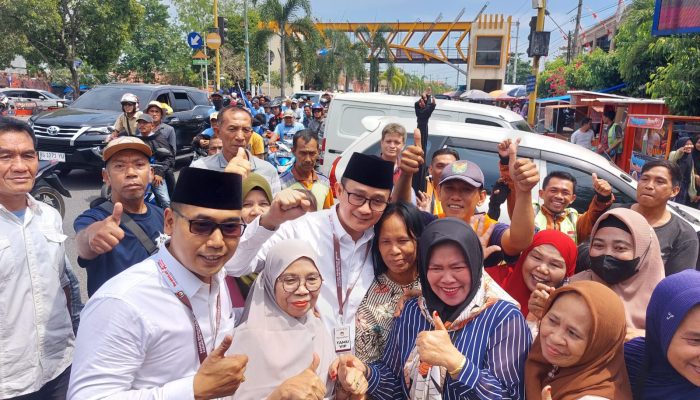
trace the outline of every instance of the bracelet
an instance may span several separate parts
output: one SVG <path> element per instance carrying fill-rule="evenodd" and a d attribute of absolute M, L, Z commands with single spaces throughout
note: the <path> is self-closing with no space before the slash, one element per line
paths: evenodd
<path fill-rule="evenodd" d="M 452 371 L 448 371 L 448 374 L 453 378 L 457 376 L 461 373 L 463 369 L 466 364 L 467 360 L 465 356 L 464 355 L 462 356 L 463 360 L 460 365 L 461 366 Z"/>

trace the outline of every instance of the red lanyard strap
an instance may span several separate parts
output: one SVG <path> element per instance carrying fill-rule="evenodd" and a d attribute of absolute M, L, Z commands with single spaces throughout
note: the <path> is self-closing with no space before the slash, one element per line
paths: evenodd
<path fill-rule="evenodd" d="M 362 269 L 360 272 L 354 282 L 350 285 L 346 291 L 345 299 L 343 301 L 342 268 L 339 238 L 337 236 L 333 227 L 333 222 L 331 217 L 329 215 L 329 219 L 331 224 L 333 240 L 336 287 L 337 299 L 339 307 L 339 313 L 342 318 L 344 311 L 344 307 L 348 301 L 353 289 L 361 277 Z M 367 244 L 365 255 L 362 264 L 361 269 L 363 268 L 369 254 L 371 245 Z"/>
<path fill-rule="evenodd" d="M 162 259 L 158 260 L 159 271 L 164 278 L 170 289 L 177 298 L 189 309 L 193 322 L 197 350 L 200 364 L 204 362 L 208 354 L 205 341 L 199 324 L 194 312 L 190 299 L 179 286 L 175 278 L 168 269 L 167 266 Z M 215 331 L 213 336 L 215 341 L 219 330 L 221 315 L 221 310 L 220 293 L 217 293 L 216 306 L 216 314 Z"/>

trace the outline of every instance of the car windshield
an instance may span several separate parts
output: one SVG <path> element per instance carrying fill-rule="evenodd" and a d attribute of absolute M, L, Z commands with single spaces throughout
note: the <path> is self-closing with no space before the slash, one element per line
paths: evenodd
<path fill-rule="evenodd" d="M 523 119 L 524 120 L 519 120 L 511 123 L 512 127 L 517 130 L 529 132 L 533 132 L 532 130 L 525 120 Z"/>
<path fill-rule="evenodd" d="M 121 111 L 121 107 L 120 100 L 124 93 L 131 93 L 137 96 L 142 107 L 146 105 L 150 99 L 152 92 L 129 87 L 125 88 L 121 87 L 97 87 L 88 91 L 77 99 L 70 107 L 97 110 Z"/>

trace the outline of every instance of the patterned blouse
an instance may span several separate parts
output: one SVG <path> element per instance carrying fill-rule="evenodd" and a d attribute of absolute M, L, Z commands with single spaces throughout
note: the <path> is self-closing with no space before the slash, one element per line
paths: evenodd
<path fill-rule="evenodd" d="M 394 311 L 399 300 L 403 295 L 405 290 L 420 290 L 421 286 L 418 278 L 413 282 L 407 285 L 400 285 L 388 278 L 385 274 L 381 274 L 373 282 L 359 306 L 356 316 L 356 327 L 355 354 L 363 363 L 368 364 L 380 359 L 384 350 L 394 319 Z"/>

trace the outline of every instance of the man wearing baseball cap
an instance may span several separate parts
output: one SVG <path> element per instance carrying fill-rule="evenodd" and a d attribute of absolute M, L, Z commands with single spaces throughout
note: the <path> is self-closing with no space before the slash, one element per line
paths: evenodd
<path fill-rule="evenodd" d="M 88 295 L 92 295 L 102 284 L 130 266 L 144 260 L 156 249 L 156 241 L 163 231 L 164 217 L 162 208 L 144 202 L 144 193 L 154 174 L 149 161 L 152 154 L 152 148 L 136 137 L 126 136 L 111 140 L 102 153 L 105 165 L 102 173 L 104 182 L 111 188 L 111 199 L 100 198 L 91 203 L 91 207 L 74 220 L 75 239 L 78 255 L 78 264 L 87 270 L 88 282 Z"/>
<path fill-rule="evenodd" d="M 305 128 L 302 123 L 296 122 L 296 113 L 291 109 L 287 109 L 283 115 L 283 123 L 277 125 L 275 129 L 275 133 L 283 140 L 291 144 L 293 137 L 295 133 Z"/>

